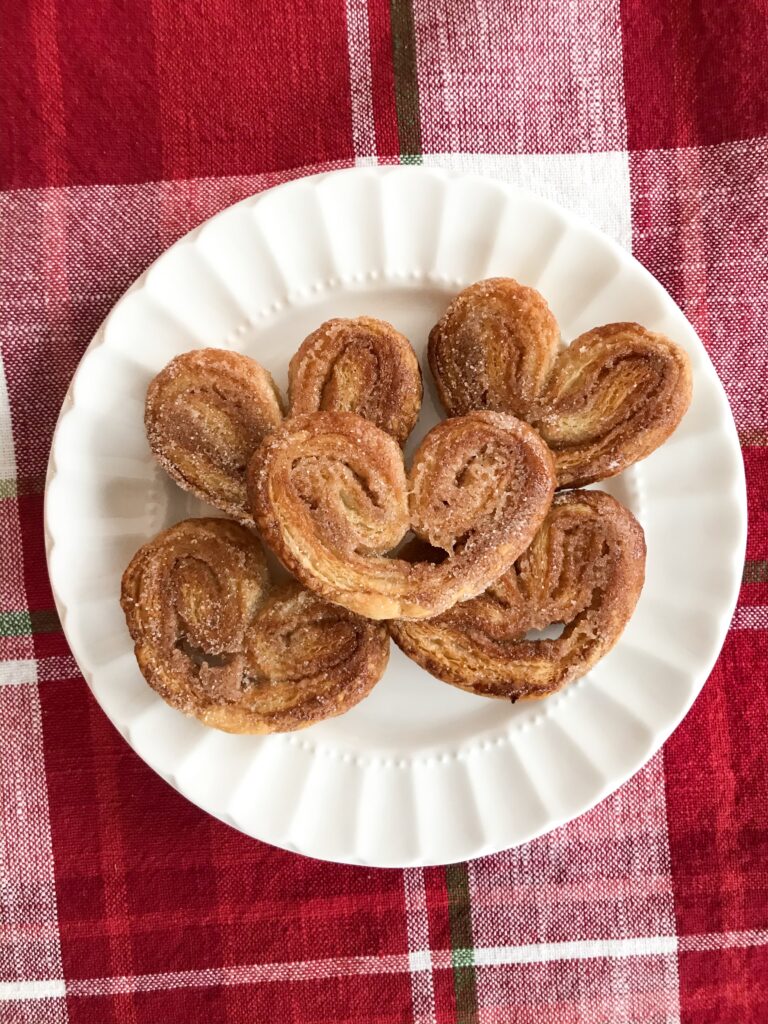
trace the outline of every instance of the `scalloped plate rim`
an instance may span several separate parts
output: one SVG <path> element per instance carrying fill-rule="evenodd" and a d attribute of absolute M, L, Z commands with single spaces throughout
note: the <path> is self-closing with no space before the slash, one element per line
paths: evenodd
<path fill-rule="evenodd" d="M 738 535 L 730 561 L 740 568 L 746 551 L 746 483 L 738 436 L 724 389 L 695 330 L 660 282 L 628 251 L 581 216 L 534 192 L 483 175 L 439 168 L 393 166 L 379 167 L 352 167 L 291 179 L 257 194 L 243 198 L 202 222 L 167 248 L 127 288 L 98 327 L 81 360 L 63 400 L 50 451 L 45 484 L 44 519 L 46 554 L 49 564 L 55 544 L 55 529 L 50 520 L 49 486 L 57 474 L 56 456 L 61 424 L 75 408 L 74 391 L 81 365 L 88 355 L 103 344 L 108 323 L 125 300 L 145 288 L 155 266 L 175 250 L 192 245 L 209 224 L 239 208 L 257 206 L 265 197 L 299 188 L 311 188 L 332 176 L 401 176 L 405 179 L 420 176 L 445 181 L 458 179 L 500 192 L 549 211 L 569 227 L 589 233 L 602 247 L 610 249 L 622 265 L 629 265 L 654 289 L 663 306 L 674 311 L 684 323 L 690 341 L 705 357 L 702 368 L 715 384 L 727 412 L 722 428 L 732 452 L 738 455 L 733 464 L 737 475 L 727 496 L 738 519 Z M 662 727 L 654 728 L 648 749 L 624 771 L 613 773 L 599 790 L 575 810 L 549 816 L 544 825 L 521 831 L 507 846 L 518 846 L 565 824 L 584 813 L 609 796 L 649 761 L 687 714 L 716 663 L 739 596 L 739 579 L 735 570 L 731 573 L 729 595 L 723 597 L 717 617 L 716 639 L 708 657 L 693 675 L 689 695 L 677 714 L 669 716 Z M 150 755 L 126 739 L 130 726 L 117 719 L 99 702 L 108 718 L 136 753 L 154 771 L 190 801 L 223 822 L 282 849 L 326 860 L 308 847 L 253 828 L 243 829 L 230 814 L 188 794 L 173 775 L 154 766 Z M 333 854 L 335 862 L 373 866 L 401 867 L 447 863 L 443 858 L 417 855 L 409 859 L 361 858 L 354 849 Z M 463 850 L 454 861 L 483 856 L 508 847 L 488 844 Z M 95 696 L 94 674 L 73 648 L 73 658 Z M 67 608 L 52 577 L 51 582 L 56 609 L 66 630 Z M 321 750 L 317 747 L 311 755 L 316 758 Z"/>

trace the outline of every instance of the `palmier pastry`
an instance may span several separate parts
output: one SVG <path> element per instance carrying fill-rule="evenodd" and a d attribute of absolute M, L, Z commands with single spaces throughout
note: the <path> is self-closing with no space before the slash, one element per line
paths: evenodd
<path fill-rule="evenodd" d="M 252 521 L 246 498 L 245 473 L 249 459 L 264 436 L 282 421 L 282 412 L 279 392 L 270 374 L 254 360 L 240 354 L 220 349 L 203 349 L 185 353 L 173 359 L 150 383 L 146 397 L 145 424 L 150 446 L 159 463 L 180 486 L 215 507 L 244 522 Z"/>
<path fill-rule="evenodd" d="M 527 421 L 550 373 L 559 347 L 559 329 L 554 316 L 540 293 L 511 279 L 493 278 L 476 283 L 457 295 L 429 336 L 428 357 L 440 400 L 449 416 L 464 415 L 474 410 L 485 409 L 511 413 Z"/>
<path fill-rule="evenodd" d="M 264 733 L 293 730 L 344 712 L 361 700 L 381 677 L 388 661 L 389 639 L 385 628 L 325 601 L 293 582 L 271 589 L 263 551 L 254 533 L 229 519 L 189 519 L 166 530 L 138 551 L 123 575 L 121 601 L 143 676 L 167 703 L 213 727 L 234 733 Z"/>
<path fill-rule="evenodd" d="M 651 453 L 672 433 L 690 404 L 692 382 L 688 356 L 669 339 L 633 323 L 611 324 L 588 331 L 558 353 L 558 327 L 541 294 L 510 279 L 498 278 L 476 283 L 459 294 L 429 336 L 429 360 L 440 398 L 449 415 L 462 415 L 474 408 L 512 412 L 536 427 L 554 452 L 559 487 L 581 486 L 614 475 Z"/>
<path fill-rule="evenodd" d="M 306 338 L 290 362 L 289 373 L 290 408 L 292 415 L 322 411 L 353 412 L 370 421 L 394 437 L 400 445 L 404 444 L 418 417 L 422 399 L 422 380 L 418 359 L 408 340 L 387 322 L 367 317 L 352 319 L 332 319 L 323 324 Z"/>
<path fill-rule="evenodd" d="M 544 697 L 585 673 L 614 646 L 633 612 L 644 581 L 645 543 L 642 528 L 628 510 L 604 492 L 576 490 L 557 495 L 545 520 L 532 543 L 511 569 L 481 596 L 456 606 L 437 617 L 422 622 L 394 621 L 388 625 L 396 644 L 412 659 L 438 678 L 478 695 L 510 699 Z M 528 630 L 541 630 L 558 622 L 566 625 L 558 639 L 525 639 Z"/>
<path fill-rule="evenodd" d="M 512 416 L 482 411 L 438 424 L 422 441 L 407 477 L 400 449 L 390 436 L 355 414 L 321 412 L 289 419 L 264 439 L 249 466 L 248 483 L 253 515 L 264 538 L 292 573 L 313 591 L 360 614 L 376 619 L 428 617 L 479 593 L 507 569 L 530 542 L 548 510 L 555 489 L 552 456 L 535 431 Z M 445 554 L 443 561 L 411 562 L 399 557 L 382 557 L 402 540 L 408 528 Z"/>

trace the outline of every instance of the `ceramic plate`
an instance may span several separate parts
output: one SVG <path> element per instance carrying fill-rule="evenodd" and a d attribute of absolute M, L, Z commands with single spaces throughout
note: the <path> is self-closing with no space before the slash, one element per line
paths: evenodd
<path fill-rule="evenodd" d="M 66 637 L 97 700 L 135 752 L 193 803 L 250 835 L 288 849 L 335 861 L 392 866 L 453 862 L 516 845 L 573 818 L 612 792 L 650 758 L 688 710 L 711 670 L 734 610 L 744 555 L 746 511 L 744 477 L 737 436 L 723 389 L 695 331 L 659 283 L 616 243 L 560 207 L 498 182 L 420 168 L 360 168 L 294 181 L 228 208 L 172 246 L 121 298 L 88 347 L 63 406 L 52 449 L 45 501 L 49 570 Z M 584 678 L 548 700 L 515 705 L 472 696 L 435 680 L 394 648 L 386 674 L 371 695 L 348 714 L 294 734 L 260 738 L 219 734 L 167 707 L 141 679 L 118 601 L 121 573 L 138 546 L 181 518 L 211 512 L 167 479 L 151 457 L 142 425 L 146 384 L 173 356 L 195 347 L 220 346 L 255 356 L 285 389 L 288 361 L 305 335 L 330 316 L 371 315 L 389 320 L 412 340 L 424 367 L 427 333 L 457 290 L 492 275 L 512 276 L 542 291 L 558 319 L 565 341 L 605 321 L 634 320 L 669 335 L 689 352 L 695 373 L 693 405 L 670 441 L 648 459 L 602 486 L 632 510 L 645 528 L 648 547 L 647 581 L 636 611 L 617 647 Z M 428 372 L 424 406 L 409 451 L 439 418 Z"/>

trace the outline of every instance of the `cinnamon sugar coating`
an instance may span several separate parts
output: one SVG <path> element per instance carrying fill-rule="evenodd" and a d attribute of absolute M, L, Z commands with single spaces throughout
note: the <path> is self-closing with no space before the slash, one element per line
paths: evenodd
<path fill-rule="evenodd" d="M 642 529 L 632 514 L 613 498 L 603 492 L 574 490 L 556 496 L 549 512 L 531 544 L 514 566 L 481 596 L 455 606 L 443 614 L 425 621 L 394 621 L 389 624 L 390 633 L 403 652 L 436 677 L 478 695 L 516 700 L 546 696 L 584 674 L 614 646 L 633 612 L 643 586 L 646 548 Z M 558 639 L 525 639 L 528 630 L 541 630 L 558 622 L 566 625 Z"/>
<path fill-rule="evenodd" d="M 428 357 L 441 402 L 449 416 L 457 416 L 481 409 L 510 413 L 525 420 L 541 391 L 553 365 L 559 344 L 559 332 L 556 320 L 540 293 L 509 278 L 491 278 L 471 285 L 456 296 L 441 319 L 432 329 L 429 336 Z"/>
<path fill-rule="evenodd" d="M 166 530 L 138 551 L 123 575 L 121 602 L 143 676 L 167 703 L 207 725 L 233 733 L 264 733 L 294 730 L 346 711 L 362 699 L 382 676 L 388 660 L 389 640 L 385 628 L 325 601 L 293 582 L 272 588 L 262 548 L 253 532 L 229 519 L 189 519 Z"/>
<path fill-rule="evenodd" d="M 353 319 L 333 319 L 326 322 L 308 336 L 290 362 L 289 373 L 290 409 L 292 416 L 319 411 L 353 412 L 370 421 L 395 438 L 400 445 L 404 444 L 418 417 L 422 399 L 422 379 L 418 359 L 408 340 L 387 322 L 368 317 L 360 317 Z"/>
<path fill-rule="evenodd" d="M 145 423 L 148 440 L 158 462 L 179 485 L 215 507 L 243 522 L 252 522 L 246 499 L 245 473 L 249 459 L 264 436 L 282 421 L 281 398 L 271 375 L 253 359 L 237 353 L 213 348 L 187 352 L 173 359 L 150 383 L 146 396 Z"/>
<path fill-rule="evenodd" d="M 265 438 L 248 467 L 248 487 L 254 517 L 263 537 L 288 569 L 313 591 L 351 610 L 374 619 L 427 617 L 480 593 L 509 567 L 529 544 L 551 504 L 555 483 L 552 456 L 535 431 L 510 415 L 480 411 L 438 424 L 422 441 L 407 475 L 397 442 L 370 422 L 350 413 L 320 412 L 291 418 Z M 412 561 L 384 555 L 401 541 L 408 529 L 445 553 L 443 561 Z"/>
<path fill-rule="evenodd" d="M 558 327 L 541 294 L 510 279 L 498 278 L 476 283 L 457 295 L 429 336 L 429 360 L 442 404 L 450 416 L 462 415 L 472 409 L 492 409 L 511 412 L 537 428 L 554 452 L 559 487 L 582 486 L 614 475 L 653 452 L 673 432 L 690 404 L 692 384 L 690 364 L 686 353 L 666 337 L 634 323 L 609 324 L 587 332 L 558 352 Z"/>
<path fill-rule="evenodd" d="M 690 404 L 692 391 L 691 369 L 687 355 L 667 337 L 649 331 L 635 323 L 613 323 L 584 333 L 559 354 L 550 377 L 532 412 L 531 421 L 552 449 L 555 459 L 559 487 L 577 487 L 612 476 L 652 453 L 672 434 Z"/>

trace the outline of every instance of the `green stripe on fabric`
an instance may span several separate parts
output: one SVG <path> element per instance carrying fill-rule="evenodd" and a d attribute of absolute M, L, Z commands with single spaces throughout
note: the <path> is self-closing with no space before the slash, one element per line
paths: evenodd
<path fill-rule="evenodd" d="M 0 612 L 0 636 L 9 637 L 19 637 L 33 634 L 57 632 L 61 630 L 61 625 L 58 615 L 55 610 L 41 610 L 32 612 L 22 611 Z"/>
<path fill-rule="evenodd" d="M 477 1024 L 478 1017 L 477 984 L 474 960 L 474 944 L 472 934 L 471 909 L 467 864 L 454 864 L 446 866 L 446 880 L 449 904 L 449 919 L 451 939 L 453 976 L 456 1007 L 456 1024 Z"/>
<path fill-rule="evenodd" d="M 25 611 L 20 612 L 0 612 L 0 636 L 11 637 L 28 636 L 31 632 L 31 623 L 29 613 Z"/>
<path fill-rule="evenodd" d="M 0 499 L 11 498 L 16 497 L 17 494 L 16 479 L 0 479 Z"/>
<path fill-rule="evenodd" d="M 390 15 L 395 85 L 395 99 L 400 155 L 401 162 L 405 164 L 420 164 L 422 160 L 422 147 L 415 37 L 415 29 L 412 0 L 390 0 Z"/>
<path fill-rule="evenodd" d="M 747 560 L 744 567 L 742 581 L 744 583 L 761 583 L 768 582 L 768 560 Z"/>

